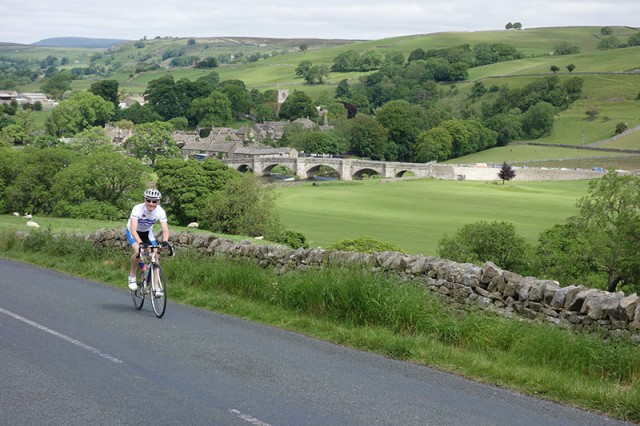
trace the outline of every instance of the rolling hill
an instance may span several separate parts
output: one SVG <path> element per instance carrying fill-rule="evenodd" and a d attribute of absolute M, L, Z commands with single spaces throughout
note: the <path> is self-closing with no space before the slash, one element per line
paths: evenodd
<path fill-rule="evenodd" d="M 561 70 L 555 74 L 561 79 L 578 76 L 584 80 L 583 97 L 557 116 L 553 133 L 535 142 L 576 146 L 587 145 L 612 138 L 617 123 L 625 122 L 630 129 L 640 125 L 640 46 L 599 51 L 598 44 L 602 39 L 601 27 L 552 27 L 511 30 L 419 34 L 378 40 L 277 39 L 251 37 L 161 38 L 125 42 L 102 49 L 13 45 L 0 45 L 0 54 L 32 60 L 50 55 L 69 58 L 68 68 L 95 65 L 107 70 L 109 78 L 118 80 L 122 93 L 143 93 L 148 82 L 169 72 L 177 79 L 182 78 L 193 80 L 212 71 L 188 67 L 170 68 L 171 57 L 175 52 L 200 58 L 228 55 L 247 58 L 254 56 L 260 59 L 233 64 L 222 64 L 215 69 L 222 80 L 237 79 L 244 81 L 247 87 L 262 90 L 280 88 L 305 91 L 315 99 L 333 95 L 336 83 L 344 79 L 356 81 L 364 72 L 330 73 L 324 84 L 309 85 L 295 75 L 295 67 L 304 59 L 319 65 L 331 65 L 338 54 L 351 50 L 358 52 L 375 49 L 384 54 L 398 52 L 406 57 L 417 48 L 425 50 L 483 43 L 503 43 L 511 45 L 524 54 L 524 58 L 470 69 L 468 80 L 448 85 L 459 92 L 460 97 L 465 97 L 474 82 L 481 81 L 488 87 L 506 85 L 513 87 L 521 87 L 538 78 L 552 74 L 550 68 L 555 65 Z M 583 155 L 567 158 L 570 154 L 546 158 L 551 164 L 576 167 L 595 162 L 604 167 L 640 169 L 640 160 L 637 155 L 621 153 L 602 160 L 595 153 L 593 161 L 584 159 Z M 526 162 L 534 158 L 541 165 L 543 160 L 526 145 L 515 150 L 511 147 L 496 148 L 467 158 L 456 159 L 457 162 Z M 601 148 L 640 150 L 640 132 L 633 132 L 623 138 L 603 144 Z M 637 33 L 638 28 L 612 27 L 614 36 L 623 43 Z M 580 53 L 560 56 L 551 54 L 560 41 L 577 47 Z M 88 76 L 73 83 L 75 89 L 86 90 L 99 77 Z M 134 68 L 141 62 L 159 64 L 159 70 L 136 73 Z M 594 106 L 599 112 L 598 118 L 589 120 L 584 111 Z M 26 92 L 38 91 L 39 82 L 17 88 Z M 565 67 L 572 63 L 576 69 L 570 73 Z"/>

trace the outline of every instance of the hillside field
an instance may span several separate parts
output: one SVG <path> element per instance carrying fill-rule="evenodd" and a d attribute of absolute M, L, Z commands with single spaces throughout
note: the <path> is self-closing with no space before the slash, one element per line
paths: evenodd
<path fill-rule="evenodd" d="M 557 27 L 508 30 L 420 34 L 376 40 L 279 39 L 239 37 L 198 37 L 193 44 L 186 38 L 159 37 L 121 44 L 108 49 L 58 48 L 0 43 L 0 55 L 39 61 L 49 55 L 69 58 L 69 64 L 60 68 L 87 67 L 92 61 L 99 66 L 114 69 L 107 78 L 117 79 L 122 95 L 143 93 L 149 81 L 170 73 L 177 79 L 184 78 L 192 80 L 209 73 L 211 69 L 169 68 L 171 58 L 163 59 L 163 52 L 184 48 L 185 54 L 204 58 L 224 54 L 245 55 L 261 54 L 265 57 L 256 61 L 238 64 L 223 64 L 214 69 L 222 80 L 240 79 L 250 88 L 261 90 L 274 89 L 302 90 L 316 100 L 334 96 L 336 84 L 344 79 L 354 82 L 366 72 L 330 73 L 324 84 L 309 85 L 295 75 L 295 67 L 305 59 L 315 64 L 331 66 L 337 54 L 352 50 L 360 53 L 373 48 L 384 54 L 398 52 L 406 57 L 417 48 L 425 50 L 483 43 L 508 43 L 526 56 L 520 60 L 498 63 L 470 69 L 468 81 L 441 84 L 442 90 L 458 94 L 447 102 L 455 109 L 456 98 L 465 99 L 475 81 L 481 81 L 486 87 L 497 86 L 521 87 L 539 78 L 551 75 L 550 67 L 555 65 L 561 69 L 555 75 L 562 79 L 578 76 L 584 80 L 583 96 L 566 110 L 559 111 L 552 134 L 535 141 L 549 144 L 582 145 L 600 142 L 614 136 L 616 124 L 623 122 L 631 129 L 640 125 L 640 46 L 598 51 L 597 46 L 602 37 L 601 27 Z M 587 154 L 555 150 L 543 158 L 532 149 L 532 160 L 559 167 L 585 167 L 598 166 L 640 170 L 640 156 L 627 154 L 605 155 L 608 159 L 603 162 L 600 153 Z M 462 158 L 452 161 L 462 163 L 512 161 L 511 146 L 474 154 L 472 159 Z M 634 132 L 621 139 L 601 144 L 603 148 L 640 150 L 640 132 Z M 579 54 L 556 56 L 551 53 L 560 41 L 580 48 Z M 623 43 L 639 30 L 615 25 L 612 34 Z M 135 65 L 142 61 L 158 63 L 162 69 L 137 74 L 133 72 Z M 77 90 L 87 90 L 97 77 L 87 76 L 80 80 L 74 80 L 72 87 Z M 526 150 L 518 148 L 519 158 L 513 158 L 519 165 L 529 161 Z M 40 81 L 16 89 L 25 92 L 39 91 Z M 596 108 L 600 114 L 590 121 L 585 113 L 588 108 Z M 571 63 L 576 69 L 569 73 L 566 67 Z M 42 116 L 35 122 L 44 123 Z M 302 44 L 307 46 L 306 50 L 299 49 Z"/>

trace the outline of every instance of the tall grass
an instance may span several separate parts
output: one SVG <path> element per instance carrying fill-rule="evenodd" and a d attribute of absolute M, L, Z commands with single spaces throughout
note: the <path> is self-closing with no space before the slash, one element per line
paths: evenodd
<path fill-rule="evenodd" d="M 225 258 L 202 257 L 193 253 L 183 253 L 163 261 L 172 300 L 223 312 L 302 332 L 342 344 L 456 372 L 475 379 L 507 387 L 634 421 L 640 421 L 640 353 L 637 346 L 624 340 L 609 342 L 598 336 L 576 334 L 547 324 L 513 320 L 477 311 L 464 311 L 453 309 L 419 283 L 401 281 L 396 277 L 352 267 L 339 267 L 277 273 L 252 261 L 232 261 Z M 29 261 L 69 272 L 124 285 L 127 263 L 125 254 L 95 247 L 82 238 L 39 231 L 22 238 L 7 232 L 0 233 L 0 255 Z M 114 259 L 122 257 L 121 267 L 114 267 Z"/>

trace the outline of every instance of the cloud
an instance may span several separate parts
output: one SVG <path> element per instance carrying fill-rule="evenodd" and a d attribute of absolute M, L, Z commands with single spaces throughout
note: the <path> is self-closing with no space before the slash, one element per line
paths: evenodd
<path fill-rule="evenodd" d="M 240 0 L 229 2 L 188 1 L 178 2 L 163 0 L 110 0 L 107 5 L 77 0 L 60 0 L 56 2 L 45 2 L 41 0 L 3 0 L 2 7 L 3 24 L 0 30 L 0 42 L 31 43 L 45 38 L 66 36 L 131 39 L 152 38 L 156 36 L 197 37 L 236 36 L 256 36 L 286 38 L 323 38 L 376 39 L 396 36 L 448 31 L 500 30 L 509 22 L 521 22 L 524 27 L 629 25 L 640 22 L 640 11 L 635 0 L 620 0 L 614 4 L 603 0 L 580 1 L 576 0 L 516 0 L 509 2 L 490 0 L 479 2 L 469 0 L 439 1 L 414 1 L 352 0 L 348 2 L 333 0 L 311 3 L 288 0 L 275 0 L 269 3 L 257 0 Z"/>

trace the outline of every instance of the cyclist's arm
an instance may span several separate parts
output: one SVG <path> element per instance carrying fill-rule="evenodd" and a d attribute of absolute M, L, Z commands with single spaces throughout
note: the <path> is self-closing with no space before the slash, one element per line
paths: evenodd
<path fill-rule="evenodd" d="M 131 217 L 130 220 L 130 232 L 136 243 L 139 244 L 142 242 L 140 237 L 137 231 L 138 222 L 138 218 L 136 217 Z"/>
<path fill-rule="evenodd" d="M 169 230 L 168 221 L 166 220 L 162 220 L 164 221 L 160 221 L 160 225 L 162 230 L 162 235 L 163 241 L 164 241 L 168 242 L 169 240 L 170 233 Z"/>

